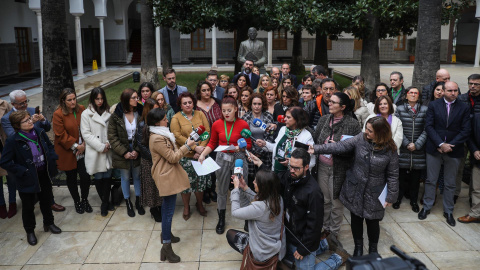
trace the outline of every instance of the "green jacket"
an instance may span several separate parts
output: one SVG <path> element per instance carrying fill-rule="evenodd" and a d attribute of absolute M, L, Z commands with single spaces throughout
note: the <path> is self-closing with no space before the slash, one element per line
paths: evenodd
<path fill-rule="evenodd" d="M 128 152 L 130 152 L 129 145 L 128 137 L 125 125 L 124 118 L 124 114 L 123 109 L 121 103 L 118 103 L 113 114 L 111 116 L 108 126 L 108 140 L 110 144 L 113 151 L 112 156 L 113 168 L 120 169 L 130 169 L 130 160 L 124 158 L 124 155 Z M 135 139 L 132 139 L 133 146 L 133 150 L 137 151 L 139 155 L 137 159 L 133 160 L 133 166 L 136 167 L 140 166 L 140 149 Z M 140 117 L 142 113 L 143 107 L 140 103 L 137 106 L 137 114 L 139 115 L 137 121 L 137 126 L 140 121 Z"/>

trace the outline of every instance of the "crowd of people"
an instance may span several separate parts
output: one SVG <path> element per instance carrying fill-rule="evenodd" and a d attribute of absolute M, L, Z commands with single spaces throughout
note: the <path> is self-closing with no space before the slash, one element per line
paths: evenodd
<path fill-rule="evenodd" d="M 363 77 L 355 75 L 351 85 L 342 90 L 322 66 L 312 66 L 311 73 L 299 79 L 291 73 L 289 64 L 273 67 L 270 74 L 260 74 L 253 61 L 246 60 L 242 72 L 231 78 L 212 69 L 193 91 L 176 84 L 176 71 L 168 68 L 162 73 L 166 86 L 157 90 L 148 82 L 142 83 L 137 90 L 128 88 L 122 92 L 118 102 L 110 107 L 104 89 L 96 87 L 92 90 L 86 108 L 78 104 L 75 90 L 67 88 L 62 91 L 51 124 L 37 108 L 29 108 L 26 93 L 19 89 L 10 93 L 10 103 L 1 100 L 1 142 L 0 175 L 6 175 L 9 197 L 8 211 L 2 194 L 0 202 L 0 218 L 12 218 L 16 213 L 16 189 L 22 202 L 22 218 L 29 245 L 36 245 L 34 206 L 39 201 L 45 231 L 61 234 L 61 229 L 55 225 L 52 211 L 64 211 L 64 207 L 55 203 L 51 180 L 61 171 L 65 172 L 67 185 L 77 214 L 92 213 L 88 198 L 92 177 L 101 203 L 100 211 L 103 217 L 116 208 L 111 198 L 113 178 L 119 178 L 128 216 L 144 215 L 147 206 L 154 220 L 162 223 L 160 259 L 174 263 L 182 260 L 173 252 L 172 244 L 181 240 L 170 232 L 177 194 L 181 194 L 184 206 L 182 215 L 185 222 L 191 217 L 190 200 L 194 193 L 196 211 L 203 216 L 208 216 L 204 205 L 216 201 L 218 220 L 216 232 L 223 235 L 227 222 L 227 200 L 230 189 L 231 216 L 245 220 L 244 231 L 229 229 L 225 236 L 233 249 L 243 254 L 245 264 L 271 265 L 280 260 L 299 269 L 337 269 L 351 256 L 338 240 L 345 206 L 350 212 L 352 233 L 355 246 L 352 256 L 362 256 L 364 251 L 363 224 L 367 225 L 368 253 L 376 253 L 380 235 L 380 223 L 388 206 L 399 209 L 404 197 L 408 199 L 412 210 L 420 220 L 426 219 L 435 203 L 438 186 L 443 196 L 443 209 L 446 222 L 452 227 L 457 223 L 452 214 L 460 191 L 465 162 L 468 157 L 473 170 L 470 185 L 470 213 L 457 219 L 463 223 L 480 223 L 480 73 L 468 76 L 468 89 L 464 95 L 445 69 L 438 70 L 435 81 L 423 87 L 416 86 L 404 87 L 401 72 L 391 72 L 389 85 L 380 83 L 370 90 L 365 87 Z M 198 175 L 191 162 L 204 162 L 211 156 L 221 168 L 208 175 Z M 330 250 L 330 258 L 316 264 L 319 255 Z M 129 191 L 132 180 L 135 192 L 134 205 Z M 46 133 L 52 129 L 54 134 L 53 145 Z M 215 152 L 218 146 L 230 146 L 228 150 Z M 420 182 L 424 182 L 424 194 L 419 194 Z"/>

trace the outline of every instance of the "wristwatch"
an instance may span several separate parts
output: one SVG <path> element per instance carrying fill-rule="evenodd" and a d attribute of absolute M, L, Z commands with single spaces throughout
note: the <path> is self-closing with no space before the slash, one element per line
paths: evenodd
<path fill-rule="evenodd" d="M 74 143 L 72 147 L 71 146 L 71 150 L 73 150 L 77 149 L 78 145 L 78 143 Z"/>

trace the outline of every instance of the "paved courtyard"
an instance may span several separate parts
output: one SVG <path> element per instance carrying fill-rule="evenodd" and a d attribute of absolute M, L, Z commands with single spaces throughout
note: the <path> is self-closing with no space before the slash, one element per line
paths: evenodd
<path fill-rule="evenodd" d="M 21 221 L 21 202 L 17 195 L 19 213 L 11 219 L 0 220 L 0 270 L 11 269 L 160 269 L 239 269 L 241 255 L 232 250 L 226 241 L 225 235 L 216 235 L 215 228 L 217 219 L 215 202 L 207 205 L 208 217 L 203 217 L 194 209 L 195 199 L 191 201 L 192 216 L 187 222 L 182 219 L 183 206 L 179 195 L 173 222 L 173 233 L 181 238 L 180 243 L 174 244 L 173 248 L 181 258 L 181 262 L 177 264 L 162 263 L 159 256 L 161 223 L 155 223 L 148 210 L 146 215 L 129 218 L 124 203 L 105 218 L 100 215 L 100 201 L 92 185 L 89 198 L 95 212 L 80 215 L 75 212 L 72 200 L 66 187 L 54 187 L 55 200 L 66 207 L 66 212 L 54 213 L 56 223 L 64 232 L 58 235 L 43 232 L 42 217 L 37 204 L 36 210 L 37 224 L 36 233 L 39 243 L 35 246 L 28 245 Z M 392 244 L 424 262 L 429 269 L 476 269 L 480 263 L 480 224 L 471 224 L 467 225 L 459 223 L 454 228 L 447 225 L 442 215 L 441 195 L 430 215 L 423 221 L 418 220 L 405 198 L 400 210 L 395 210 L 389 207 L 381 224 L 381 233 L 379 247 L 380 254 L 384 257 L 394 256 L 389 248 Z M 348 252 L 353 252 L 353 241 L 349 225 L 350 215 L 346 209 L 339 238 Z M 468 187 L 464 185 L 460 198 L 455 207 L 454 215 L 456 219 L 468 212 Z M 232 218 L 229 213 L 231 206 L 227 206 L 227 228 L 243 229 L 244 222 Z"/>

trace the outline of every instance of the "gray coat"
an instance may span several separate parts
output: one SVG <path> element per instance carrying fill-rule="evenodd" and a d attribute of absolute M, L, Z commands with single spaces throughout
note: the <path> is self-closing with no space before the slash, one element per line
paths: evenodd
<path fill-rule="evenodd" d="M 355 160 L 352 167 L 346 171 L 346 179 L 342 187 L 339 199 L 349 211 L 358 216 L 368 219 L 382 219 L 385 211 L 378 198 L 387 183 L 387 191 L 386 202 L 393 203 L 397 200 L 399 185 L 398 177 L 399 173 L 398 158 L 397 152 L 384 149 L 378 150 L 374 150 L 374 144 L 366 140 L 362 132 L 354 137 L 347 140 L 334 143 L 314 146 L 315 154 L 341 154 L 353 151 Z"/>
<path fill-rule="evenodd" d="M 403 135 L 404 133 L 402 144 L 400 150 L 399 164 L 400 168 L 409 169 L 422 170 L 426 168 L 426 161 L 425 146 L 427 138 L 427 134 L 424 128 L 426 119 L 426 114 L 428 107 L 422 105 L 415 115 L 412 110 L 408 109 L 408 103 L 406 102 L 399 105 L 395 114 L 401 121 L 403 126 Z M 408 144 L 414 142 L 416 150 L 412 152 L 406 148 Z M 417 109 L 420 105 L 416 105 Z"/>
<path fill-rule="evenodd" d="M 351 165 L 353 161 L 353 157 L 351 153 L 346 155 L 333 155 L 333 195 L 335 200 L 339 197 L 341 188 L 345 179 L 345 174 L 347 170 Z M 337 142 L 341 140 L 342 135 L 347 135 L 354 136 L 362 132 L 358 121 L 349 115 L 345 115 L 339 122 L 333 125 L 333 140 Z M 329 114 L 321 117 L 318 123 L 313 137 L 316 144 L 324 144 L 325 140 L 332 134 L 332 128 L 330 125 L 333 115 Z"/>

